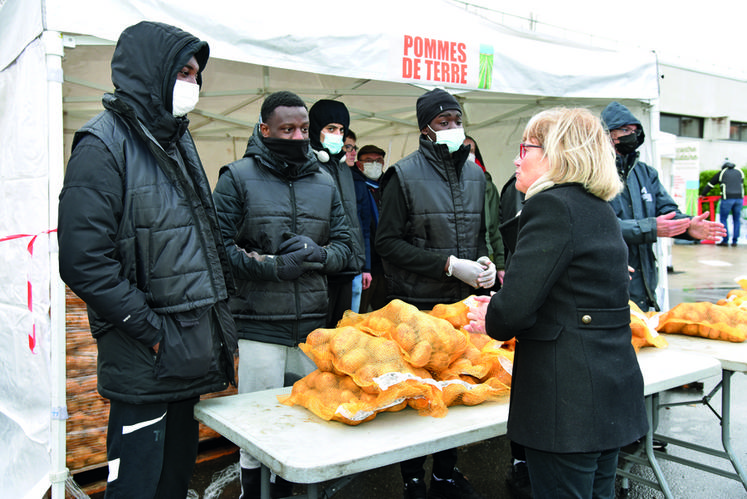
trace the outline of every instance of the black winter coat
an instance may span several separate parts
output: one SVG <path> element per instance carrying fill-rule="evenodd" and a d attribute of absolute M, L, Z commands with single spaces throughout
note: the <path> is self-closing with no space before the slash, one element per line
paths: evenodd
<path fill-rule="evenodd" d="M 351 252 L 348 262 L 340 271 L 328 276 L 330 280 L 342 282 L 350 281 L 362 271 L 366 262 L 366 252 L 363 235 L 358 216 L 356 191 L 351 171 L 347 164 L 339 161 L 338 157 L 333 156 L 326 162 L 318 161 L 322 168 L 335 180 L 346 216 L 346 222 L 350 231 L 350 240 Z"/>
<path fill-rule="evenodd" d="M 184 118 L 174 118 L 165 108 L 164 92 L 170 92 L 178 70 L 195 54 L 203 68 L 207 60 L 207 44 L 175 28 L 154 23 L 142 23 L 126 32 L 115 50 L 112 65 L 115 94 L 104 95 L 104 111 L 76 133 L 60 199 L 58 235 L 60 250 L 60 273 L 64 281 L 87 304 L 91 330 L 98 347 L 98 391 L 105 397 L 130 403 L 171 402 L 226 388 L 233 375 L 233 353 L 236 348 L 235 328 L 227 308 L 228 288 L 234 288 L 206 176 Z M 160 342 L 158 355 L 151 347 Z"/>
<path fill-rule="evenodd" d="M 310 152 L 307 163 L 299 167 L 289 167 L 279 161 L 263 144 L 257 124 L 243 158 L 222 168 L 213 194 L 227 251 L 239 286 L 239 294 L 230 301 L 240 338 L 292 346 L 304 341 L 309 332 L 325 325 L 328 306 L 327 274 L 338 272 L 346 266 L 350 257 L 350 232 L 337 187 L 331 176 L 322 169 Z M 307 236 L 327 251 L 324 269 L 307 271 L 294 281 L 279 280 L 274 256 L 289 233 Z"/>
<path fill-rule="evenodd" d="M 593 452 L 621 447 L 634 441 L 647 432 L 642 376 L 631 341 L 628 295 L 627 251 L 614 213 L 608 203 L 588 193 L 578 184 L 562 184 L 538 193 L 527 200 L 520 215 L 518 241 L 501 289 L 490 301 L 486 317 L 486 331 L 498 340 L 517 338 L 507 436 L 513 441 L 530 448 L 557 453 Z"/>

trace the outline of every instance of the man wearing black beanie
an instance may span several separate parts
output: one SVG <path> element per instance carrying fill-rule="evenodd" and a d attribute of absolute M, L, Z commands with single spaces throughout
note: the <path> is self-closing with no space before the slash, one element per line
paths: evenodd
<path fill-rule="evenodd" d="M 453 96 L 441 89 L 435 89 L 424 94 L 417 100 L 416 111 L 420 135 L 418 149 L 387 169 L 381 182 L 382 204 L 380 220 L 376 235 L 376 249 L 382 258 L 390 299 L 400 299 L 427 311 L 440 303 L 454 303 L 474 294 L 481 288 L 491 288 L 495 283 L 497 269 L 487 256 L 486 233 L 484 215 L 485 177 L 480 167 L 468 159 L 470 147 L 462 144 L 465 138 L 460 105 Z M 481 497 L 456 467 L 457 453 L 455 448 L 434 454 L 429 498 L 477 498 Z M 426 498 L 424 463 L 426 455 L 401 463 L 405 498 Z"/>
<path fill-rule="evenodd" d="M 344 104 L 337 101 L 323 99 L 316 102 L 309 111 L 309 132 L 310 144 L 322 166 L 335 180 L 345 212 L 347 223 L 350 229 L 351 256 L 346 266 L 339 273 L 328 275 L 328 288 L 329 304 L 326 328 L 335 328 L 346 310 L 351 309 L 352 299 L 352 281 L 361 272 L 365 262 L 365 250 L 362 231 L 357 213 L 357 202 L 354 183 L 350 169 L 344 161 L 345 154 L 342 148 L 345 134 L 349 127 L 349 113 Z"/>

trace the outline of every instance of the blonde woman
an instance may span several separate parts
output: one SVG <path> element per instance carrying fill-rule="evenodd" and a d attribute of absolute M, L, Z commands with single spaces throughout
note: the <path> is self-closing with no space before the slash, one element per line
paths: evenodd
<path fill-rule="evenodd" d="M 471 326 L 501 341 L 517 337 L 507 437 L 525 447 L 534 498 L 613 498 L 618 449 L 636 440 L 647 432 L 642 376 L 631 342 L 629 323 L 627 251 L 616 216 L 607 202 L 623 188 L 615 168 L 615 154 L 599 119 L 586 110 L 557 108 L 541 112 L 532 118 L 524 131 L 516 173 L 516 188 L 527 196 L 520 215 L 518 241 L 500 291 L 484 301 Z"/>

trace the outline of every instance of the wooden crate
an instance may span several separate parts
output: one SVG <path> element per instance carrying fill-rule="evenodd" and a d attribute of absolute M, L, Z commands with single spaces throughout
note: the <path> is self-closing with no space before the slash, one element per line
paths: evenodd
<path fill-rule="evenodd" d="M 96 387 L 96 344 L 90 332 L 85 303 L 66 287 L 66 389 L 67 407 L 69 418 L 66 426 L 67 466 L 71 473 L 86 471 L 106 465 L 106 436 L 109 407 L 109 401 L 98 394 Z M 200 423 L 200 441 L 220 437 L 217 433 Z M 201 396 L 207 398 L 237 394 L 236 388 L 231 386 L 225 391 Z M 238 357 L 235 357 L 235 365 L 238 370 Z"/>

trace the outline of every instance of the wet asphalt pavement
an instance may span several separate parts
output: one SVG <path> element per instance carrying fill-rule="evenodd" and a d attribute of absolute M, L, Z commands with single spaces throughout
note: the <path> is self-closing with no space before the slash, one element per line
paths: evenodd
<path fill-rule="evenodd" d="M 727 291 L 739 286 L 732 280 L 739 275 L 747 275 L 747 244 L 733 248 L 704 244 L 674 244 L 672 250 L 672 271 L 668 275 L 670 291 L 670 307 L 684 301 L 715 301 L 725 296 Z M 489 499 L 513 498 L 504 482 L 509 469 L 510 451 L 506 437 L 498 437 L 459 449 L 458 466 L 480 494 Z M 698 402 L 660 410 L 659 432 L 668 436 L 720 449 L 721 429 L 718 416 L 708 407 Z M 747 491 L 740 482 L 694 469 L 674 462 L 658 460 L 675 498 L 722 499 L 747 498 Z M 191 484 L 190 499 L 238 498 L 240 491 L 237 466 L 238 452 L 230 445 L 223 448 L 223 456 L 198 463 Z M 358 474 L 337 491 L 333 483 L 325 483 L 327 497 L 338 499 L 393 499 L 402 497 L 402 482 L 397 464 Z M 743 467 L 747 466 L 747 377 L 742 372 L 732 376 L 732 446 Z M 703 391 L 679 389 L 665 392 L 660 396 L 660 403 L 667 403 L 700 400 L 717 385 L 719 377 L 705 379 Z M 670 445 L 667 450 L 669 455 L 686 457 L 730 471 L 730 464 L 718 457 L 697 455 L 690 450 Z M 664 497 L 662 493 L 632 481 L 627 494 L 621 491 L 622 479 L 617 477 L 617 497 L 636 499 Z M 654 480 L 650 469 L 637 465 L 632 468 L 633 473 Z M 719 392 L 709 401 L 716 413 L 720 414 L 721 396 Z M 305 487 L 297 484 L 293 494 L 304 494 Z M 95 499 L 103 498 L 103 494 L 95 493 L 90 496 Z"/>

